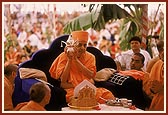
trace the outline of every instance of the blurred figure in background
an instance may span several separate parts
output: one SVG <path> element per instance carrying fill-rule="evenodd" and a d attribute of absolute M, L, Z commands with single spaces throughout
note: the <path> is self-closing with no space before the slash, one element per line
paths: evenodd
<path fill-rule="evenodd" d="M 152 58 L 147 65 L 147 67 L 146 72 L 150 73 L 151 69 L 153 66 L 162 56 L 161 57 L 163 50 L 164 52 L 164 41 L 160 40 L 162 41 L 160 41 L 155 45 L 157 45 L 157 49 L 159 53 L 159 55 L 155 57 Z"/>

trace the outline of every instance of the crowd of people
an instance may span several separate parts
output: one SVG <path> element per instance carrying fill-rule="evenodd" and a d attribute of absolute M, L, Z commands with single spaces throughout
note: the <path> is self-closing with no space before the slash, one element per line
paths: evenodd
<path fill-rule="evenodd" d="M 112 23 L 107 23 L 107 27 L 99 32 L 93 30 L 81 31 L 76 31 L 71 33 L 73 39 L 77 41 L 74 45 L 74 50 L 69 52 L 66 46 L 64 52 L 59 55 L 55 60 L 52 65 L 49 72 L 53 78 L 57 79 L 61 79 L 61 87 L 65 89 L 67 92 L 66 98 L 68 103 L 72 96 L 75 87 L 82 81 L 86 79 L 93 83 L 92 81 L 96 74 L 95 57 L 90 53 L 86 51 L 87 46 L 92 46 L 97 48 L 105 55 L 109 56 L 114 59 L 117 65 L 117 70 L 124 72 L 121 74 L 128 74 L 123 71 L 129 70 L 133 70 L 142 71 L 138 73 L 146 76 L 142 79 L 143 81 L 143 89 L 145 93 L 152 101 L 150 105 L 146 110 L 155 110 L 164 111 L 164 42 L 160 40 L 157 44 L 157 48 L 160 55 L 153 57 L 145 50 L 141 49 L 141 38 L 137 36 L 132 37 L 129 42 L 131 47 L 129 51 L 121 52 L 119 45 L 118 35 L 119 33 L 119 26 Z M 31 23 L 32 19 L 24 19 L 19 25 L 17 29 L 15 24 L 19 24 L 14 22 L 12 28 L 12 33 L 9 37 L 6 33 L 4 44 L 5 48 L 4 57 L 5 57 L 4 68 L 4 78 L 5 82 L 4 91 L 5 97 L 7 96 L 10 98 L 5 98 L 4 104 L 4 108 L 6 111 L 11 110 L 27 110 L 32 111 L 37 109 L 41 111 L 45 110 L 43 107 L 47 104 L 50 97 L 50 91 L 46 84 L 34 84 L 30 90 L 30 102 L 23 103 L 17 106 L 17 108 L 13 108 L 12 103 L 11 96 L 13 91 L 14 84 L 13 82 L 16 75 L 17 66 L 21 63 L 25 61 L 30 59 L 33 53 L 43 48 L 47 49 L 52 41 L 56 39 L 54 35 L 49 27 L 48 23 L 45 18 L 41 17 L 42 18 L 33 17 L 37 20 Z M 115 98 L 113 94 L 108 90 L 104 88 L 97 88 L 97 100 L 101 103 L 98 97 L 109 98 Z M 63 34 L 63 24 L 59 22 L 60 26 L 56 29 L 59 30 L 56 35 L 58 36 Z M 25 27 L 25 22 L 31 26 L 31 30 L 27 24 Z M 34 107 L 39 107 L 37 108 L 31 108 L 31 104 Z M 44 87 L 42 91 L 40 87 Z M 39 95 L 39 93 L 42 94 L 44 95 Z M 119 53 L 119 55 L 115 54 Z M 37 99 L 37 97 L 41 97 Z"/>
<path fill-rule="evenodd" d="M 4 41 L 4 62 L 6 66 L 10 63 L 16 64 L 18 65 L 26 60 L 30 59 L 30 58 L 35 51 L 42 49 L 47 49 L 54 39 L 63 34 L 63 28 L 66 23 L 67 23 L 68 19 L 71 19 L 77 17 L 82 12 L 75 12 L 71 14 L 71 15 L 65 12 L 63 16 L 58 14 L 58 18 L 56 22 L 56 26 L 54 28 L 53 23 L 50 19 L 52 18 L 53 13 L 47 15 L 39 12 L 30 12 L 30 13 L 23 15 L 20 14 L 19 18 L 17 12 L 15 18 L 12 18 L 11 25 L 12 26 L 8 27 L 9 23 L 7 20 L 4 20 L 5 24 L 4 29 L 5 29 L 4 34 L 5 35 L 3 39 Z M 96 31 L 92 29 L 91 28 L 87 30 L 89 33 L 89 40 L 88 45 L 97 47 L 97 48 L 101 50 L 104 55 L 106 55 L 110 56 L 114 59 L 115 58 L 115 54 L 118 53 L 119 45 L 119 25 L 120 21 L 115 21 L 117 22 L 109 22 L 105 25 L 105 29 L 99 30 L 101 31 Z"/>

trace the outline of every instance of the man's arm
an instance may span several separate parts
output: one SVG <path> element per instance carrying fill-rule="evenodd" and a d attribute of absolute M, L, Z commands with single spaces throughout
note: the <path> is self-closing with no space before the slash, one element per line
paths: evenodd
<path fill-rule="evenodd" d="M 94 74 L 94 72 L 90 70 L 81 63 L 78 58 L 74 58 L 76 59 L 74 60 L 76 64 L 79 69 L 79 71 L 80 71 L 86 76 L 90 79 L 93 78 Z"/>
<path fill-rule="evenodd" d="M 75 87 L 72 85 L 74 84 L 68 83 L 68 79 L 70 76 L 70 72 L 71 64 L 73 56 L 70 51 L 68 54 L 67 49 L 66 47 L 65 49 L 65 53 L 67 54 L 68 60 L 62 73 L 60 79 L 61 77 L 61 87 L 65 89 L 71 88 Z"/>

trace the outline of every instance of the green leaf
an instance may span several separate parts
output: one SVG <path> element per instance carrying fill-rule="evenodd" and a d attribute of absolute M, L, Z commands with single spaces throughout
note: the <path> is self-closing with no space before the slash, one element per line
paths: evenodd
<path fill-rule="evenodd" d="M 69 34 L 73 31 L 78 30 L 86 30 L 90 28 L 91 27 L 93 27 L 93 25 L 97 19 L 99 14 L 98 12 L 90 12 L 83 14 L 80 16 L 73 19 L 67 23 L 64 27 L 64 33 Z"/>
<path fill-rule="evenodd" d="M 117 5 L 115 4 L 103 4 L 102 8 L 103 12 L 103 16 L 106 23 L 107 22 L 112 19 L 120 19 L 132 16 L 128 13 L 128 12 Z"/>
<path fill-rule="evenodd" d="M 89 8 L 90 12 L 83 14 L 82 15 L 78 17 L 73 19 L 67 23 L 64 27 L 64 33 L 70 34 L 69 33 L 72 31 L 81 29 L 86 30 L 90 28 L 92 28 L 96 30 L 100 30 L 104 28 L 105 27 L 105 23 L 109 21 L 109 20 L 125 18 L 125 17 L 129 17 L 130 15 L 129 13 L 117 5 L 115 4 L 104 4 L 100 6 L 102 6 L 100 10 L 100 12 L 98 9 L 94 11 L 93 12 L 93 7 L 95 7 L 94 3 L 93 5 L 92 3 Z"/>

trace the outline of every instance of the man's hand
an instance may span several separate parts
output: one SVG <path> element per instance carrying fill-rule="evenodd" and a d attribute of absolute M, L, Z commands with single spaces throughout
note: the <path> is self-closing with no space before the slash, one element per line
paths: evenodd
<path fill-rule="evenodd" d="M 71 47 L 65 47 L 64 51 L 67 55 L 68 59 L 72 60 L 74 58 L 75 54 L 74 48 L 70 46 Z"/>

